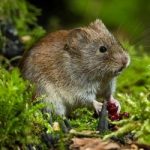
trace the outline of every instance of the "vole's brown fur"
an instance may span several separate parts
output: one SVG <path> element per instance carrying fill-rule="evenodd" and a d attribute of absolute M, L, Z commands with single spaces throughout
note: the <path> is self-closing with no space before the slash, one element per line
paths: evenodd
<path fill-rule="evenodd" d="M 121 70 L 127 66 L 129 62 L 129 58 L 128 56 L 119 43 L 100 20 L 96 20 L 96 21 L 90 24 L 89 26 L 70 30 L 63 30 L 51 33 L 45 37 L 38 43 L 29 51 L 25 55 L 22 61 L 22 70 L 23 76 L 36 84 L 37 90 L 37 95 L 46 94 L 45 101 L 54 105 L 55 110 L 57 114 L 64 115 L 72 109 L 79 105 L 86 104 L 93 105 L 98 112 L 101 108 L 101 103 L 96 101 L 96 95 L 98 94 L 101 98 L 109 100 L 112 94 L 114 87 L 115 77 Z M 106 52 L 100 52 L 99 48 L 102 46 L 105 46 L 107 50 Z"/>

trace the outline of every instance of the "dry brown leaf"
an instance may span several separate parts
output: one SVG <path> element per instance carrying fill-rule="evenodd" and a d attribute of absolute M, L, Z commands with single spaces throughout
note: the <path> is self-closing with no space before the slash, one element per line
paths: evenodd
<path fill-rule="evenodd" d="M 71 150 L 78 150 L 76 149 L 81 150 L 119 150 L 120 148 L 121 147 L 117 144 L 112 142 L 106 141 L 102 141 L 101 139 L 97 138 L 74 138 L 72 139 L 73 143 L 70 147 Z"/>

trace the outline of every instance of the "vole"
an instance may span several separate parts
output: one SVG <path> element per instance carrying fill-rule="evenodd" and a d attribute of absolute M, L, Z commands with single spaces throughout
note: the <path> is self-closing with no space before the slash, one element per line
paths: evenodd
<path fill-rule="evenodd" d="M 97 95 L 103 100 L 108 100 L 114 101 L 119 105 L 116 100 L 112 96 L 115 90 L 115 83 L 116 77 L 121 73 L 123 69 L 127 67 L 130 61 L 129 56 L 117 39 L 111 34 L 101 20 L 97 19 L 85 27 L 81 27 L 69 30 L 62 30 L 54 32 L 49 34 L 38 42 L 35 46 L 24 55 L 21 65 L 21 70 L 24 77 L 32 82 L 36 84 L 36 95 L 46 95 L 44 101 L 49 104 L 52 104 L 57 115 L 65 116 L 70 113 L 71 110 L 79 106 L 93 106 L 97 112 L 101 111 L 102 101 L 96 101 Z"/>

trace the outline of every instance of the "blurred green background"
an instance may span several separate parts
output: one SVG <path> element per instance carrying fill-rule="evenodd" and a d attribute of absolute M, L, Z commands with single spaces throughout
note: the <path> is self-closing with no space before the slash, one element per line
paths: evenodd
<path fill-rule="evenodd" d="M 102 19 L 108 28 L 113 32 L 122 40 L 128 40 L 131 44 L 138 45 L 143 45 L 149 53 L 150 29 L 150 1 L 148 0 L 104 0 L 0 0 L 0 20 L 6 20 L 13 23 L 16 28 L 21 36 L 26 35 L 33 35 L 32 43 L 31 41 L 28 47 L 29 47 L 40 37 L 45 33 L 41 28 L 41 26 L 48 31 L 53 31 L 64 28 L 69 28 L 87 25 L 90 22 L 98 18 Z"/>
<path fill-rule="evenodd" d="M 142 44 L 146 46 L 147 47 L 149 43 L 150 39 L 150 1 L 148 0 L 123 0 L 125 1 L 117 0 L 56 0 L 50 1 L 46 0 L 40 1 L 42 0 L 29 0 L 31 3 L 42 9 L 42 13 L 43 15 L 39 17 L 39 23 L 45 27 L 48 31 L 51 31 L 56 30 L 62 28 L 69 28 L 86 25 L 87 24 L 97 18 L 101 18 L 110 30 L 115 32 L 119 38 L 126 39 L 128 39 L 131 43 L 136 44 Z"/>

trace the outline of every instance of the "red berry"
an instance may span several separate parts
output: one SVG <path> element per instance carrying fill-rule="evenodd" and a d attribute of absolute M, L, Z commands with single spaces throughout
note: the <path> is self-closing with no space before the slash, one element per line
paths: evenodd
<path fill-rule="evenodd" d="M 109 114 L 113 115 L 117 113 L 118 109 L 118 108 L 115 103 L 113 103 L 109 101 L 107 105 L 107 109 Z"/>
<path fill-rule="evenodd" d="M 114 114 L 116 114 L 118 110 L 118 107 L 112 107 L 108 112 L 113 115 Z"/>
<path fill-rule="evenodd" d="M 109 117 L 111 121 L 119 120 L 120 119 L 118 114 L 114 114 L 116 115 L 110 115 Z"/>
<path fill-rule="evenodd" d="M 108 101 L 107 106 L 108 109 L 112 107 L 113 106 L 115 106 L 115 103 L 113 103 L 110 101 Z"/>

